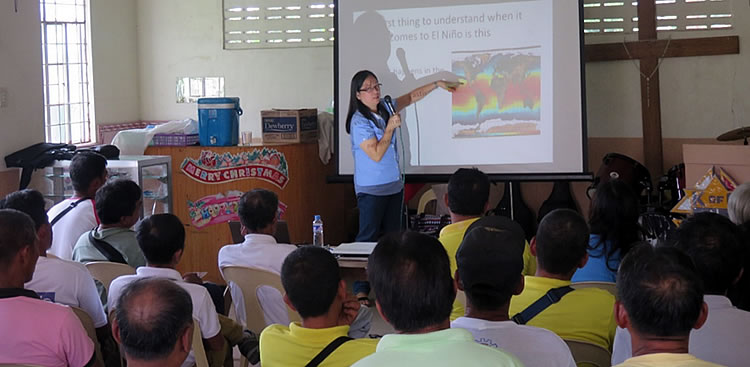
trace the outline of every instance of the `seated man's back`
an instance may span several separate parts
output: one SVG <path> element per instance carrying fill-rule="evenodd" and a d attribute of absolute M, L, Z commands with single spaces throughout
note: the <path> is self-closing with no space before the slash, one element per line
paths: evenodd
<path fill-rule="evenodd" d="M 240 266 L 260 269 L 280 274 L 283 261 L 289 253 L 295 250 L 297 246 L 286 244 L 279 244 L 273 236 L 275 226 L 277 221 L 278 199 L 275 193 L 264 189 L 255 189 L 244 194 L 239 201 L 238 213 L 242 224 L 242 232 L 245 237 L 245 241 L 239 244 L 227 245 L 220 249 L 218 257 L 219 268 L 230 266 Z M 275 324 L 288 325 L 290 320 L 281 294 L 274 287 L 264 286 L 259 289 L 257 293 L 260 302 L 264 309 L 264 317 L 267 325 Z M 246 319 L 244 303 L 244 296 L 239 288 L 231 281 L 229 285 L 238 320 L 241 324 L 246 324 Z"/>
<path fill-rule="evenodd" d="M 0 296 L 0 322 L 5 335 L 0 346 L 0 363 L 13 364 L 11 363 L 47 366 L 84 366 L 92 359 L 94 348 L 93 343 L 84 330 L 79 320 L 68 307 L 33 298 L 33 292 L 27 292 L 28 296 L 22 295 L 4 294 Z"/>
<path fill-rule="evenodd" d="M 349 331 L 349 326 L 341 326 L 323 329 L 315 329 L 305 328 L 296 323 L 292 323 L 287 327 L 279 324 L 268 326 L 261 335 L 260 346 L 262 357 L 261 361 L 264 366 L 304 366 L 337 337 L 346 336 Z M 349 366 L 363 357 L 371 354 L 375 351 L 378 339 L 354 339 L 344 343 L 326 358 L 319 366 Z M 272 360 L 265 356 L 275 356 Z"/>
<path fill-rule="evenodd" d="M 527 325 L 544 328 L 552 331 L 563 339 L 586 341 L 591 342 L 611 350 L 616 326 L 613 311 L 615 297 L 607 291 L 596 288 L 585 288 L 575 290 L 567 294 L 558 302 L 553 304 L 530 320 Z M 525 288 L 521 294 L 512 298 L 509 313 L 512 316 L 522 311 L 537 300 L 545 295 L 549 289 L 570 285 L 570 281 L 564 281 L 555 279 L 531 276 L 525 276 Z"/>
<path fill-rule="evenodd" d="M 143 254 L 138 245 L 135 232 L 129 228 L 137 223 L 140 216 L 142 205 L 142 193 L 140 188 L 134 181 L 119 179 L 107 183 L 96 192 L 96 212 L 102 224 L 80 235 L 73 250 L 73 260 L 84 263 L 95 261 L 116 261 L 106 256 L 107 250 L 100 250 L 100 247 L 106 247 L 117 252 L 130 267 L 137 268 L 146 264 Z"/>
<path fill-rule="evenodd" d="M 95 327 L 99 328 L 105 326 L 108 322 L 98 293 L 93 279 L 89 272 L 80 263 L 47 257 L 39 257 L 34 273 L 33 279 L 25 284 L 25 288 L 35 291 L 43 299 L 62 304 L 81 308 L 91 317 Z"/>
<path fill-rule="evenodd" d="M 220 330 L 218 315 L 212 302 L 210 295 L 206 289 L 200 285 L 184 282 L 180 274 L 176 270 L 147 267 L 142 267 L 137 269 L 137 275 L 127 275 L 119 277 L 112 281 L 109 289 L 108 298 L 108 305 L 113 309 L 117 308 L 116 303 L 125 287 L 136 280 L 147 277 L 164 278 L 172 280 L 178 285 L 188 292 L 193 304 L 192 314 L 194 319 L 198 321 L 203 339 L 209 339 L 219 334 Z M 190 366 L 195 363 L 192 350 L 182 366 Z"/>

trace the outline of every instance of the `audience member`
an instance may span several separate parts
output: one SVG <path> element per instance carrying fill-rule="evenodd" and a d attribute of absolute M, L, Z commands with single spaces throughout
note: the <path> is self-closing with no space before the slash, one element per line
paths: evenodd
<path fill-rule="evenodd" d="M 41 300 L 35 292 L 23 288 L 25 283 L 31 280 L 39 254 L 36 245 L 36 233 L 32 219 L 27 215 L 13 209 L 1 209 L 0 214 L 0 324 L 5 333 L 0 346 L 0 364 L 26 364 L 44 366 L 72 366 L 76 367 L 97 365 L 94 354 L 94 345 L 77 317 L 68 307 Z"/>
<path fill-rule="evenodd" d="M 449 210 L 452 224 L 445 226 L 440 232 L 439 240 L 448 253 L 452 275 L 456 270 L 456 252 L 468 228 L 488 211 L 489 203 L 490 182 L 487 175 L 475 168 L 460 168 L 449 178 L 447 193 L 442 197 Z M 528 244 L 526 244 L 523 255 L 524 265 L 524 274 L 534 275 L 536 264 L 530 252 Z M 456 299 L 450 318 L 453 320 L 464 315 L 464 306 Z"/>
<path fill-rule="evenodd" d="M 50 248 L 53 235 L 44 206 L 45 202 L 41 192 L 26 189 L 9 194 L 3 201 L 0 208 L 18 210 L 30 216 L 34 222 L 37 236 L 36 245 L 39 256 L 35 268 L 32 280 L 26 283 L 24 287 L 37 293 L 42 299 L 70 306 L 78 307 L 85 311 L 92 319 L 99 342 L 102 343 L 102 350 L 105 354 L 105 361 L 110 357 L 116 361 L 119 357 L 117 349 L 112 341 L 108 321 L 93 279 L 89 272 L 82 264 L 51 257 L 47 257 L 46 251 Z"/>
<path fill-rule="evenodd" d="M 106 183 L 108 173 L 106 168 L 107 162 L 105 157 L 95 152 L 85 151 L 74 154 L 69 166 L 69 172 L 74 191 L 73 197 L 63 200 L 51 208 L 47 214 L 55 233 L 49 252 L 59 258 L 71 261 L 73 249 L 80 236 L 98 225 L 98 220 L 93 201 L 97 190 Z"/>
<path fill-rule="evenodd" d="M 179 218 L 172 214 L 157 214 L 145 218 L 139 223 L 136 229 L 136 235 L 138 243 L 146 258 L 147 265 L 136 269 L 136 274 L 118 277 L 111 284 L 109 291 L 108 304 L 116 310 L 119 306 L 116 302 L 124 287 L 136 280 L 147 277 L 165 278 L 175 282 L 189 293 L 193 303 L 193 317 L 198 321 L 204 342 L 207 347 L 207 355 L 212 366 L 218 366 L 222 364 L 231 346 L 237 345 L 242 353 L 253 363 L 257 362 L 259 355 L 257 348 L 257 338 L 249 332 L 244 332 L 240 325 L 225 317 L 217 314 L 208 291 L 203 286 L 183 281 L 181 274 L 175 269 L 180 260 L 184 250 L 185 230 Z M 183 365 L 188 366 L 195 361 L 191 353 Z"/>
<path fill-rule="evenodd" d="M 355 298 L 347 296 L 345 282 L 341 279 L 338 263 L 330 252 L 320 247 L 305 246 L 297 249 L 288 255 L 283 263 L 281 271 L 281 280 L 286 293 L 283 297 L 285 303 L 298 312 L 302 319 L 301 323 L 294 322 L 286 326 L 275 324 L 268 327 L 263 331 L 260 338 L 261 362 L 264 367 L 285 366 L 303 366 L 315 359 L 323 366 L 349 366 L 354 362 L 374 352 L 378 341 L 371 339 L 352 339 L 348 336 L 349 326 L 358 315 L 358 309 L 362 308 Z"/>
<path fill-rule="evenodd" d="M 138 222 L 142 208 L 142 190 L 133 180 L 119 179 L 104 184 L 96 193 L 96 211 L 101 224 L 80 236 L 73 250 L 73 260 L 84 263 L 95 261 L 102 261 L 125 262 L 133 268 L 137 268 L 146 264 L 143 254 L 138 246 L 135 233 L 131 228 Z"/>
<path fill-rule="evenodd" d="M 572 282 L 594 281 L 615 282 L 617 270 L 620 260 L 639 238 L 640 228 L 638 222 L 639 215 L 638 198 L 630 185 L 619 179 L 614 179 L 598 186 L 591 204 L 589 219 L 590 230 L 588 254 L 589 258 L 585 266 L 577 270 L 572 278 Z"/>
<path fill-rule="evenodd" d="M 746 311 L 750 311 L 750 182 L 746 182 L 738 186 L 731 194 L 728 201 L 728 211 L 729 217 L 740 229 L 742 233 L 743 249 L 743 267 L 745 270 L 737 283 L 730 288 L 728 295 L 734 305 L 739 308 Z"/>
<path fill-rule="evenodd" d="M 134 281 L 124 288 L 117 303 L 119 307 L 115 310 L 112 328 L 116 340 L 122 345 L 128 367 L 144 367 L 148 366 L 171 367 L 181 366 L 191 350 L 193 327 L 191 296 L 182 288 L 170 280 L 161 278 L 142 278 Z"/>
<path fill-rule="evenodd" d="M 368 276 L 376 296 L 376 306 L 384 320 L 394 327 L 396 334 L 385 335 L 379 342 L 375 353 L 357 362 L 356 366 L 523 366 L 515 357 L 500 350 L 476 343 L 469 331 L 458 328 L 450 328 L 449 318 L 456 293 L 456 287 L 450 273 L 449 257 L 440 242 L 429 236 L 413 232 L 391 234 L 381 238 L 368 260 Z"/>
<path fill-rule="evenodd" d="M 750 349 L 745 347 L 746 337 L 750 328 L 750 313 L 734 308 L 731 302 L 726 296 L 728 290 L 736 281 L 742 272 L 742 256 L 743 249 L 738 230 L 730 220 L 718 214 L 710 213 L 699 213 L 685 220 L 679 228 L 676 246 L 691 258 L 703 283 L 704 295 L 703 299 L 708 308 L 708 317 L 701 328 L 690 333 L 689 352 L 697 358 L 729 366 L 743 366 L 750 358 Z M 615 339 L 612 361 L 618 364 L 633 355 L 630 336 L 625 329 L 618 328 Z"/>
<path fill-rule="evenodd" d="M 536 276 L 525 276 L 525 287 L 521 294 L 511 299 L 510 314 L 517 320 L 522 314 L 526 320 L 518 320 L 522 323 L 551 330 L 563 339 L 588 341 L 611 350 L 616 325 L 613 314 L 614 296 L 605 290 L 595 288 L 571 289 L 571 278 L 576 270 L 584 266 L 588 258 L 586 251 L 589 237 L 587 224 L 579 214 L 569 209 L 557 209 L 546 215 L 539 225 L 536 236 L 531 242 L 531 252 L 536 256 L 537 264 Z M 523 315 L 522 312 L 537 301 L 552 293 L 562 297 L 558 302 L 549 304 L 546 308 L 534 316 Z"/>
<path fill-rule="evenodd" d="M 230 266 L 240 266 L 260 269 L 280 274 L 282 264 L 287 255 L 296 249 L 295 245 L 277 243 L 273 235 L 278 217 L 278 197 L 274 192 L 264 189 L 254 189 L 241 196 L 239 203 L 238 212 L 245 241 L 239 244 L 227 245 L 220 249 L 218 257 L 219 268 Z M 282 296 L 274 287 L 264 286 L 258 292 L 259 301 L 263 307 L 265 320 L 267 325 L 275 324 L 288 325 L 290 321 Z M 238 321 L 246 325 L 246 319 L 243 295 L 238 286 L 230 281 L 229 285 Z"/>
<path fill-rule="evenodd" d="M 647 244 L 641 244 L 630 251 L 622 261 L 617 278 L 617 286 L 618 300 L 615 305 L 615 313 L 618 325 L 627 329 L 630 333 L 635 357 L 630 358 L 617 366 L 628 367 L 657 367 L 675 366 L 706 367 L 719 365 L 703 361 L 688 353 L 688 348 L 691 329 L 699 329 L 706 320 L 708 309 L 703 300 L 703 286 L 691 259 L 678 249 L 666 247 L 655 248 Z"/>
<path fill-rule="evenodd" d="M 475 222 L 476 227 L 467 233 L 456 255 L 458 269 L 454 276 L 459 290 L 465 291 L 466 297 L 466 316 L 457 319 L 451 323 L 451 327 L 457 327 L 469 330 L 477 342 L 509 352 L 519 358 L 526 366 L 575 367 L 575 362 L 568 347 L 560 337 L 548 330 L 531 326 L 517 324 L 510 320 L 508 312 L 511 296 L 520 294 L 524 286 L 522 270 L 523 264 L 524 233 L 518 224 L 505 217 L 486 217 Z M 504 223 L 494 219 L 501 218 Z"/>

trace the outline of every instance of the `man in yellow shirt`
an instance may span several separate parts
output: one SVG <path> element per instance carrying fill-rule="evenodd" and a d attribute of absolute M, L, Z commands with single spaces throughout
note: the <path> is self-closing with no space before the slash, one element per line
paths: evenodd
<path fill-rule="evenodd" d="M 689 257 L 676 248 L 664 247 L 654 248 L 648 244 L 642 244 L 630 250 L 621 263 L 617 276 L 618 300 L 615 306 L 615 316 L 619 326 L 628 329 L 631 336 L 633 356 L 617 366 L 626 367 L 711 367 L 720 365 L 701 360 L 688 353 L 690 334 L 692 329 L 699 329 L 705 322 L 708 316 L 708 306 L 703 300 L 704 289 L 697 269 Z"/>
<path fill-rule="evenodd" d="M 547 214 L 539 225 L 536 236 L 530 243 L 531 253 L 536 256 L 537 268 L 535 276 L 525 276 L 525 289 L 521 294 L 512 298 L 509 315 L 519 314 L 539 299 L 545 297 L 551 289 L 570 286 L 572 276 L 578 268 L 583 267 L 588 259 L 587 251 L 589 232 L 586 222 L 578 213 L 568 209 L 558 209 Z M 551 330 L 563 339 L 592 342 L 611 351 L 616 325 L 613 312 L 615 297 L 606 291 L 596 288 L 584 288 L 571 291 L 529 320 L 525 324 Z"/>
<path fill-rule="evenodd" d="M 285 366 L 304 366 L 317 357 L 322 359 L 318 366 L 334 367 L 350 365 L 375 351 L 377 339 L 352 339 L 347 337 L 349 326 L 357 315 L 360 304 L 352 297 L 347 296 L 345 283 L 340 276 L 338 263 L 330 252 L 320 247 L 306 246 L 297 249 L 289 254 L 284 261 L 281 270 L 281 280 L 286 293 L 283 297 L 285 303 L 300 314 L 302 323 L 293 322 L 287 327 L 276 323 L 265 328 L 260 336 L 261 363 L 264 367 Z M 328 346 L 335 346 L 334 342 L 341 343 L 327 355 L 320 354 Z"/>
<path fill-rule="evenodd" d="M 469 227 L 483 215 L 489 209 L 489 199 L 490 181 L 486 174 L 475 168 L 459 168 L 449 179 L 447 192 L 443 199 L 450 212 L 451 224 L 446 226 L 440 231 L 439 240 L 446 250 L 450 261 L 451 274 L 455 274 L 456 268 L 456 253 Z M 524 275 L 534 274 L 536 265 L 527 243 L 523 252 L 524 268 Z M 464 315 L 464 305 L 459 301 L 455 299 L 450 317 L 452 321 Z"/>

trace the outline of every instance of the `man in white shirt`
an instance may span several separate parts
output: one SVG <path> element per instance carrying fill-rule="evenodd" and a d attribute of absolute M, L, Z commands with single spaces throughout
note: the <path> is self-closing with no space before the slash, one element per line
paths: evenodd
<path fill-rule="evenodd" d="M 44 207 L 45 203 L 42 194 L 38 191 L 26 189 L 14 192 L 6 196 L 0 208 L 7 209 L 15 209 L 25 213 L 31 217 L 35 225 L 37 237 L 36 244 L 39 254 L 32 280 L 24 284 L 24 288 L 35 291 L 42 298 L 50 301 L 80 308 L 87 312 L 92 319 L 95 327 L 104 331 L 105 336 L 109 332 L 107 318 L 97 292 L 93 278 L 83 265 L 70 261 L 47 257 L 46 252 L 50 247 L 53 237 L 51 228 Z"/>
<path fill-rule="evenodd" d="M 524 287 L 523 268 L 524 234 L 520 227 L 509 219 L 504 217 L 485 217 L 474 223 L 473 228 L 466 235 L 456 253 L 457 270 L 454 276 L 458 288 L 466 293 L 466 316 L 458 318 L 451 323 L 451 327 L 465 329 L 471 332 L 475 340 L 479 343 L 504 350 L 516 356 L 527 366 L 576 367 L 575 362 L 568 347 L 562 339 L 554 333 L 546 329 L 525 325 L 519 325 L 509 319 L 508 311 L 511 297 L 521 293 Z"/>
<path fill-rule="evenodd" d="M 180 220 L 172 214 L 157 214 L 145 218 L 136 226 L 136 236 L 140 247 L 147 261 L 147 265 L 137 269 L 135 275 L 127 275 L 116 278 L 110 285 L 108 297 L 108 303 L 113 309 L 117 309 L 117 300 L 126 286 L 135 280 L 146 277 L 166 278 L 174 281 L 189 293 L 193 303 L 193 317 L 198 321 L 211 366 L 217 366 L 222 365 L 228 351 L 232 346 L 237 345 L 242 353 L 253 363 L 259 360 L 258 344 L 256 336 L 244 334 L 241 326 L 235 323 L 230 319 L 218 315 L 208 292 L 204 286 L 183 281 L 183 277 L 175 268 L 179 262 L 183 253 L 185 236 L 184 228 Z M 182 366 L 190 366 L 194 361 L 192 351 Z"/>
<path fill-rule="evenodd" d="M 238 212 L 245 241 L 239 244 L 227 245 L 220 249 L 218 257 L 219 268 L 230 266 L 240 266 L 260 269 L 280 274 L 283 262 L 287 255 L 296 249 L 296 246 L 288 244 L 279 244 L 273 236 L 278 218 L 278 197 L 274 192 L 264 189 L 255 189 L 246 193 L 240 198 Z M 281 295 L 275 288 L 268 286 L 263 286 L 258 291 L 257 295 L 262 306 L 266 325 L 277 324 L 286 325 L 290 324 L 286 306 Z M 351 325 L 349 336 L 355 338 L 362 338 L 368 334 L 371 324 L 372 314 L 368 307 L 360 307 L 357 317 Z M 245 326 L 247 321 L 244 304 L 244 297 L 240 289 L 231 281 L 229 285 L 238 321 Z"/>
<path fill-rule="evenodd" d="M 627 359 L 617 367 L 716 367 L 720 365 L 703 360 L 688 352 L 692 329 L 700 329 L 705 322 L 708 312 L 707 307 L 703 300 L 704 288 L 695 265 L 688 256 L 676 248 L 664 246 L 654 247 L 647 243 L 641 243 L 632 248 L 620 263 L 617 276 L 617 299 L 614 309 L 617 325 L 629 331 L 633 348 L 633 357 Z"/>
<path fill-rule="evenodd" d="M 99 222 L 96 215 L 93 199 L 98 189 L 106 183 L 108 173 L 106 168 L 107 162 L 105 157 L 95 152 L 85 151 L 74 154 L 69 167 L 69 172 L 74 191 L 73 197 L 63 200 L 51 208 L 48 212 L 48 218 L 55 232 L 51 247 L 49 252 L 59 258 L 71 261 L 73 248 L 81 235 L 97 226 Z"/>
<path fill-rule="evenodd" d="M 218 257 L 219 269 L 228 266 L 240 266 L 260 269 L 280 274 L 282 264 L 287 255 L 296 249 L 295 245 L 277 243 L 273 235 L 278 217 L 278 197 L 274 192 L 263 189 L 254 189 L 244 194 L 239 201 L 238 212 L 245 241 L 239 244 L 227 245 L 220 249 Z M 273 287 L 265 286 L 258 290 L 258 296 L 264 310 L 264 317 L 267 325 L 275 324 L 288 325 L 290 322 L 285 304 L 280 293 Z M 244 305 L 244 298 L 240 289 L 230 281 L 229 285 L 238 320 L 243 324 L 247 324 Z"/>
<path fill-rule="evenodd" d="M 750 313 L 736 308 L 726 296 L 728 290 L 742 274 L 743 244 L 737 228 L 725 217 L 712 213 L 699 213 L 685 220 L 678 230 L 678 240 L 676 246 L 688 254 L 696 265 L 705 287 L 704 301 L 708 307 L 708 316 L 702 328 L 690 332 L 689 353 L 704 360 L 728 366 L 745 366 L 750 360 L 750 349 L 746 347 L 746 341 L 750 328 Z M 626 329 L 618 328 L 616 333 L 612 358 L 613 364 L 619 363 L 632 356 L 631 337 Z"/>

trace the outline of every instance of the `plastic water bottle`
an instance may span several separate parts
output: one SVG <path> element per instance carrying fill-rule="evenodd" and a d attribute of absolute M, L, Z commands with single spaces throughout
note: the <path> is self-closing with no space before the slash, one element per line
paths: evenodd
<path fill-rule="evenodd" d="M 315 215 L 313 223 L 312 222 L 313 228 L 313 246 L 324 246 L 324 241 L 323 222 L 321 219 L 320 215 Z"/>

